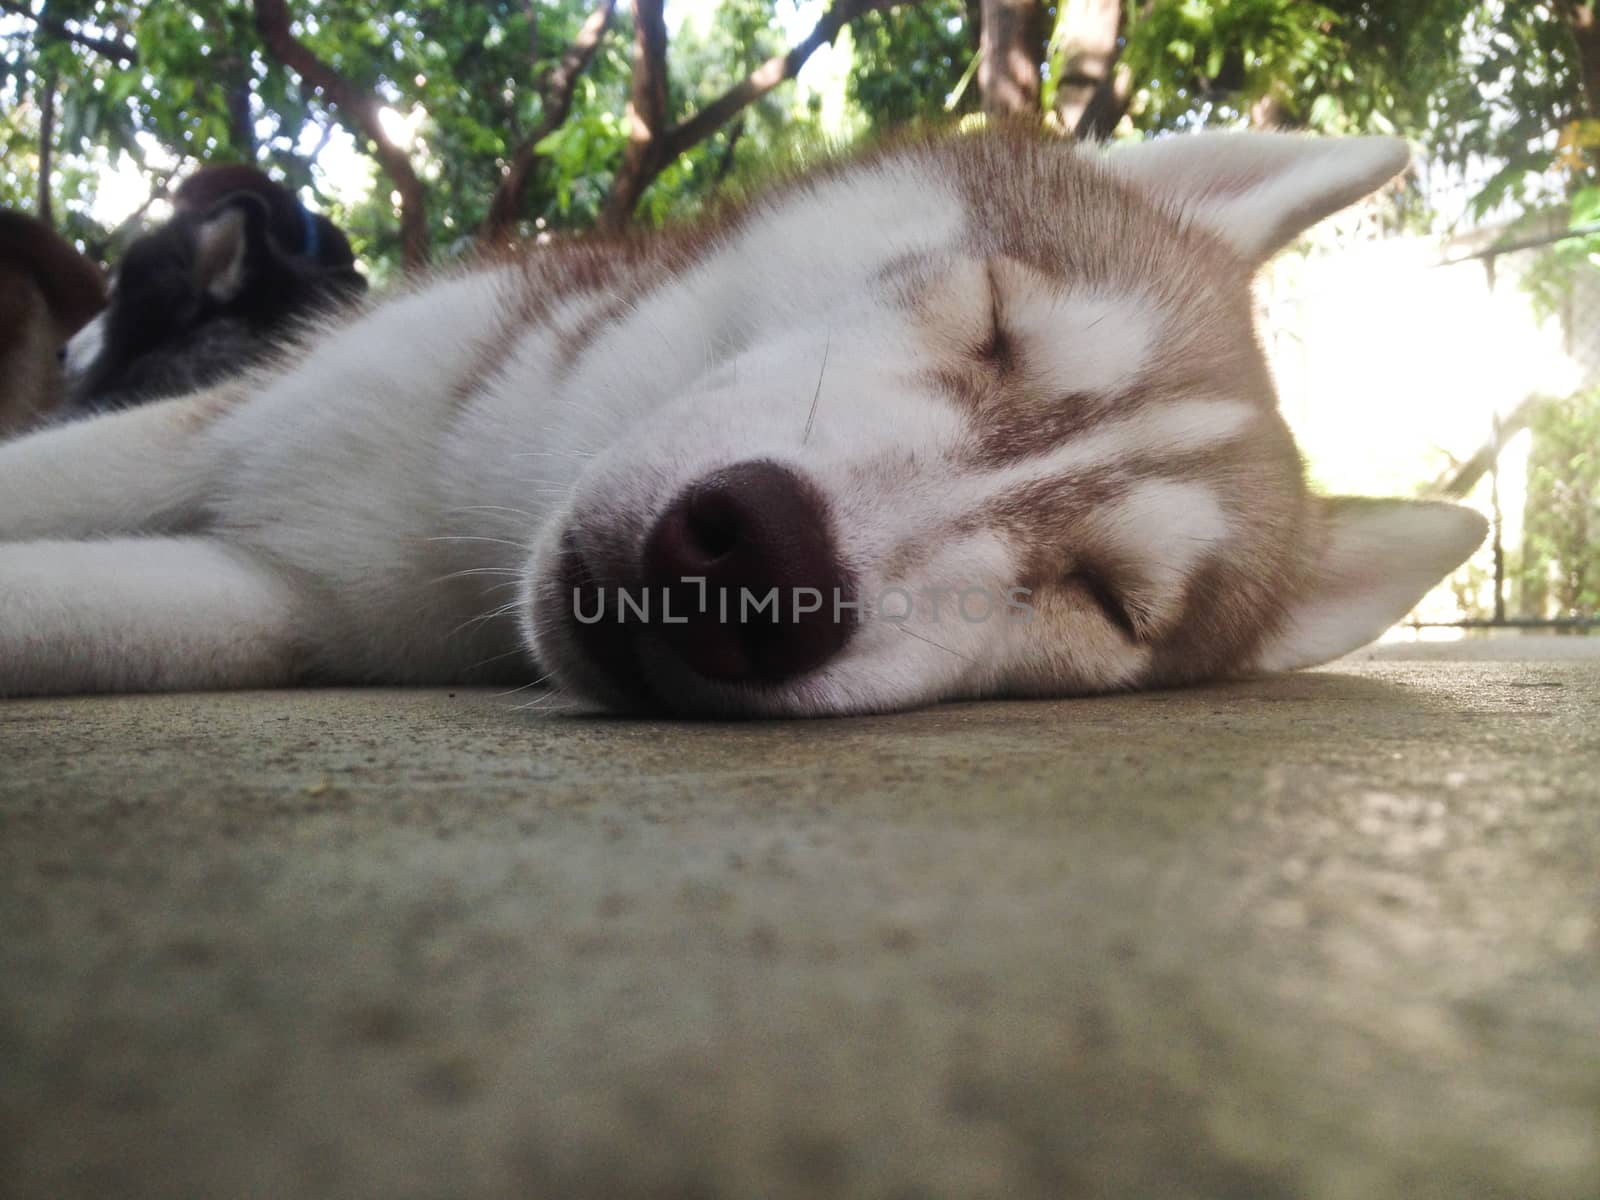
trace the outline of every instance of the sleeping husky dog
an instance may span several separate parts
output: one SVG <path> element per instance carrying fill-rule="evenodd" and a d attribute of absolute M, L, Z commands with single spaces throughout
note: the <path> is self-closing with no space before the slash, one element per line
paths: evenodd
<path fill-rule="evenodd" d="M 623 710 L 745 715 L 821 715 L 890 710 L 956 697 L 1073 695 L 1273 671 L 1326 661 L 1373 640 L 1481 542 L 1484 520 L 1454 505 L 1311 496 L 1252 326 L 1251 277 L 1262 261 L 1314 222 L 1382 185 L 1408 162 L 1400 141 L 1222 133 L 1166 139 L 1108 154 L 1009 129 L 904 142 L 816 170 L 717 220 L 648 239 L 546 246 L 443 277 L 312 333 L 275 368 L 208 390 L 0 445 L 0 693 L 272 687 L 299 682 L 449 683 L 548 677 L 560 693 Z"/>

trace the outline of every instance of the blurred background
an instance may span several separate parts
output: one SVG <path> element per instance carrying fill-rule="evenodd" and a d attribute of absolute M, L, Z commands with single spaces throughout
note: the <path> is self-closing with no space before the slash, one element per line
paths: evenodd
<path fill-rule="evenodd" d="M 1596 4 L 1405 0 L 1319 4 L 1282 0 L 1000 0 L 806 0 L 409 0 L 404 8 L 349 0 L 0 0 L 0 208 L 35 215 L 96 263 L 114 265 L 132 238 L 170 218 L 177 187 L 203 165 L 252 163 L 343 229 L 374 288 L 485 243 L 659 224 L 755 187 L 769 174 L 893 128 L 1027 112 L 1063 137 L 1121 140 L 1209 126 L 1400 134 L 1417 150 L 1412 176 L 1320 229 L 1275 264 L 1260 283 L 1263 335 L 1314 481 L 1329 490 L 1467 499 L 1494 518 L 1494 541 L 1418 610 L 1403 636 L 1452 637 L 1479 626 L 1590 629 L 1600 603 L 1600 14 Z"/>

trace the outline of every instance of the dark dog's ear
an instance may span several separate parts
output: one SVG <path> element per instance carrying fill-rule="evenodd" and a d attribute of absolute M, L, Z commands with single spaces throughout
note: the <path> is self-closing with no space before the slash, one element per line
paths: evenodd
<path fill-rule="evenodd" d="M 251 193 L 239 192 L 228 196 L 208 211 L 197 227 L 193 282 L 197 292 L 218 303 L 226 303 L 234 299 L 245 289 L 255 265 L 271 252 L 267 231 L 272 216 L 265 200 Z"/>

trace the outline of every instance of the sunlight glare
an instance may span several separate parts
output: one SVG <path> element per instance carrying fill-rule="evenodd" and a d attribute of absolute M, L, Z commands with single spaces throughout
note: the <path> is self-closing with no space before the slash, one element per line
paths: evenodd
<path fill-rule="evenodd" d="M 152 182 L 150 176 L 127 151 L 119 151 L 114 159 L 104 148 L 97 148 L 94 158 L 97 165 L 97 177 L 94 197 L 89 207 L 89 215 L 98 223 L 107 227 L 115 227 L 136 213 L 150 196 Z M 168 171 L 179 162 L 152 134 L 141 132 L 135 135 L 151 171 Z M 155 201 L 146 210 L 147 219 L 158 221 L 170 213 L 170 208 L 164 201 Z"/>
<path fill-rule="evenodd" d="M 409 150 L 415 140 L 417 129 L 426 116 L 425 110 L 420 106 L 415 107 L 408 115 L 403 116 L 390 106 L 384 105 L 378 111 L 378 121 L 385 135 L 401 150 Z"/>
<path fill-rule="evenodd" d="M 352 136 L 342 126 L 335 127 L 317 158 L 313 169 L 320 190 L 347 208 L 359 206 L 371 196 L 377 176 L 376 164 L 372 158 L 358 149 Z M 314 149 L 322 133 L 314 126 L 308 125 L 301 138 L 300 153 L 308 153 Z"/>

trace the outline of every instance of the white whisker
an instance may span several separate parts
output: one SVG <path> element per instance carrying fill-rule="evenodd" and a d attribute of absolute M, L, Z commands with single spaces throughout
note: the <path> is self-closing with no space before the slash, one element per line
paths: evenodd
<path fill-rule="evenodd" d="M 464 506 L 447 510 L 447 514 L 485 512 L 509 514 L 524 518 L 532 521 L 537 519 L 535 514 L 525 509 L 499 505 L 476 505 L 472 506 Z"/>
<path fill-rule="evenodd" d="M 497 544 L 513 547 L 526 554 L 531 552 L 531 547 L 525 543 L 508 539 L 477 535 L 436 535 L 428 538 L 429 541 L 444 542 L 468 542 Z"/>
<path fill-rule="evenodd" d="M 628 300 L 624 306 L 653 330 L 659 338 L 671 356 L 675 359 L 677 351 L 675 345 L 658 324 L 645 310 L 642 302 L 635 300 Z"/>
<path fill-rule="evenodd" d="M 554 671 L 549 671 L 537 678 L 517 687 L 495 694 L 497 699 L 511 696 L 542 685 L 554 675 Z"/>
<path fill-rule="evenodd" d="M 570 689 L 565 686 L 545 695 L 515 706 L 512 711 L 557 711 L 561 709 L 573 707 Z"/>
<path fill-rule="evenodd" d="M 901 623 L 896 627 L 900 632 L 954 656 L 968 662 L 975 662 L 972 658 L 921 634 L 916 633 Z"/>
<path fill-rule="evenodd" d="M 570 450 L 566 451 L 526 451 L 513 453 L 510 457 L 519 459 L 541 457 L 565 460 L 576 458 L 581 459 L 594 459 L 598 453 L 591 451 Z"/>
<path fill-rule="evenodd" d="M 519 645 L 509 650 L 485 658 L 471 665 L 467 670 L 474 671 L 493 663 L 512 657 L 523 654 L 525 649 Z"/>
<path fill-rule="evenodd" d="M 482 567 L 468 568 L 448 573 L 434 578 L 431 582 L 437 584 L 460 578 L 486 576 L 505 576 L 519 581 L 523 572 L 517 568 L 486 566 Z"/>
<path fill-rule="evenodd" d="M 808 443 L 816 417 L 831 346 L 831 327 L 828 328 L 821 365 L 805 427 L 802 438 L 802 447 Z"/>
<path fill-rule="evenodd" d="M 468 618 L 446 634 L 446 639 L 454 638 L 469 629 L 476 628 L 495 619 L 507 616 L 517 611 L 521 606 L 521 596 L 484 613 Z M 520 652 L 520 646 L 516 652 Z"/>

